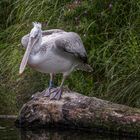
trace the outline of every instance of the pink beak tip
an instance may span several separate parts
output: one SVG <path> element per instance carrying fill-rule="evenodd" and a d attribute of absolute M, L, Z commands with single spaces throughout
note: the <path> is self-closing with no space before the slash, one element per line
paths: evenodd
<path fill-rule="evenodd" d="M 22 76 L 23 74 L 23 72 L 19 72 L 19 74 L 17 75 Z"/>
<path fill-rule="evenodd" d="M 19 71 L 19 75 L 22 75 L 23 74 L 23 70 L 20 69 Z"/>

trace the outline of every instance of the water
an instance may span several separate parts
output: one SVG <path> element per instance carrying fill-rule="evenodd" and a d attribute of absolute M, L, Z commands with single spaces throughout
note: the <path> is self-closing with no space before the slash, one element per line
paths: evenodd
<path fill-rule="evenodd" d="M 121 137 L 105 135 L 106 134 L 98 134 L 86 132 L 81 131 L 67 130 L 53 130 L 55 129 L 47 130 L 43 129 L 33 130 L 27 130 L 19 129 L 14 126 L 14 122 L 13 120 L 1 119 L 0 120 L 0 140 L 138 140 L 137 138 Z"/>

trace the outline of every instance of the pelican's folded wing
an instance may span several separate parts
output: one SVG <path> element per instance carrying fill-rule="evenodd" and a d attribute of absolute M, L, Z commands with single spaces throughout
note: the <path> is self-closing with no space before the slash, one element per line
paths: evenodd
<path fill-rule="evenodd" d="M 58 29 L 52 29 L 48 30 L 42 31 L 42 36 L 48 36 L 54 33 L 65 32 L 64 30 Z M 27 47 L 30 34 L 27 34 L 23 36 L 21 40 L 21 43 L 24 48 L 26 48 Z"/>
<path fill-rule="evenodd" d="M 42 31 L 42 35 L 44 36 L 53 34 L 53 33 L 66 32 L 64 30 L 58 29 L 52 29 L 48 30 Z"/>
<path fill-rule="evenodd" d="M 69 32 L 68 35 L 67 35 L 63 38 L 60 37 L 60 38 L 55 41 L 56 46 L 57 48 L 69 53 L 73 54 L 75 56 L 79 59 L 82 60 L 85 64 L 87 61 L 87 54 L 81 39 L 78 34 L 77 34 L 73 32 Z"/>

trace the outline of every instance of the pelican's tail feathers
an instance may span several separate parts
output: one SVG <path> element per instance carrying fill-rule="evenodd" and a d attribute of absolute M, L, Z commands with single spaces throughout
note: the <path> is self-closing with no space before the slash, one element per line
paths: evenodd
<path fill-rule="evenodd" d="M 81 70 L 89 72 L 92 72 L 93 70 L 93 69 L 89 64 L 83 63 L 81 64 L 79 64 L 76 68 L 76 70 Z"/>

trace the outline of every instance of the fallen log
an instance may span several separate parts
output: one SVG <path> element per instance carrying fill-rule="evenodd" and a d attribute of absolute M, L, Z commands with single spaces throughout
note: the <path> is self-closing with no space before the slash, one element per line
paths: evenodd
<path fill-rule="evenodd" d="M 93 97 L 88 97 L 75 92 L 69 91 L 65 91 L 63 94 L 62 98 L 58 101 L 54 100 L 50 100 L 48 97 L 44 97 L 42 93 L 37 92 L 34 96 L 30 101 L 23 105 L 23 106 L 16 121 L 16 125 L 19 127 L 46 127 L 67 128 L 80 129 L 92 131 L 107 132 L 115 134 L 115 133 L 121 135 L 135 135 L 140 136 L 140 109 L 134 108 L 129 107 L 124 105 L 115 104 L 111 102 L 103 100 Z"/>

